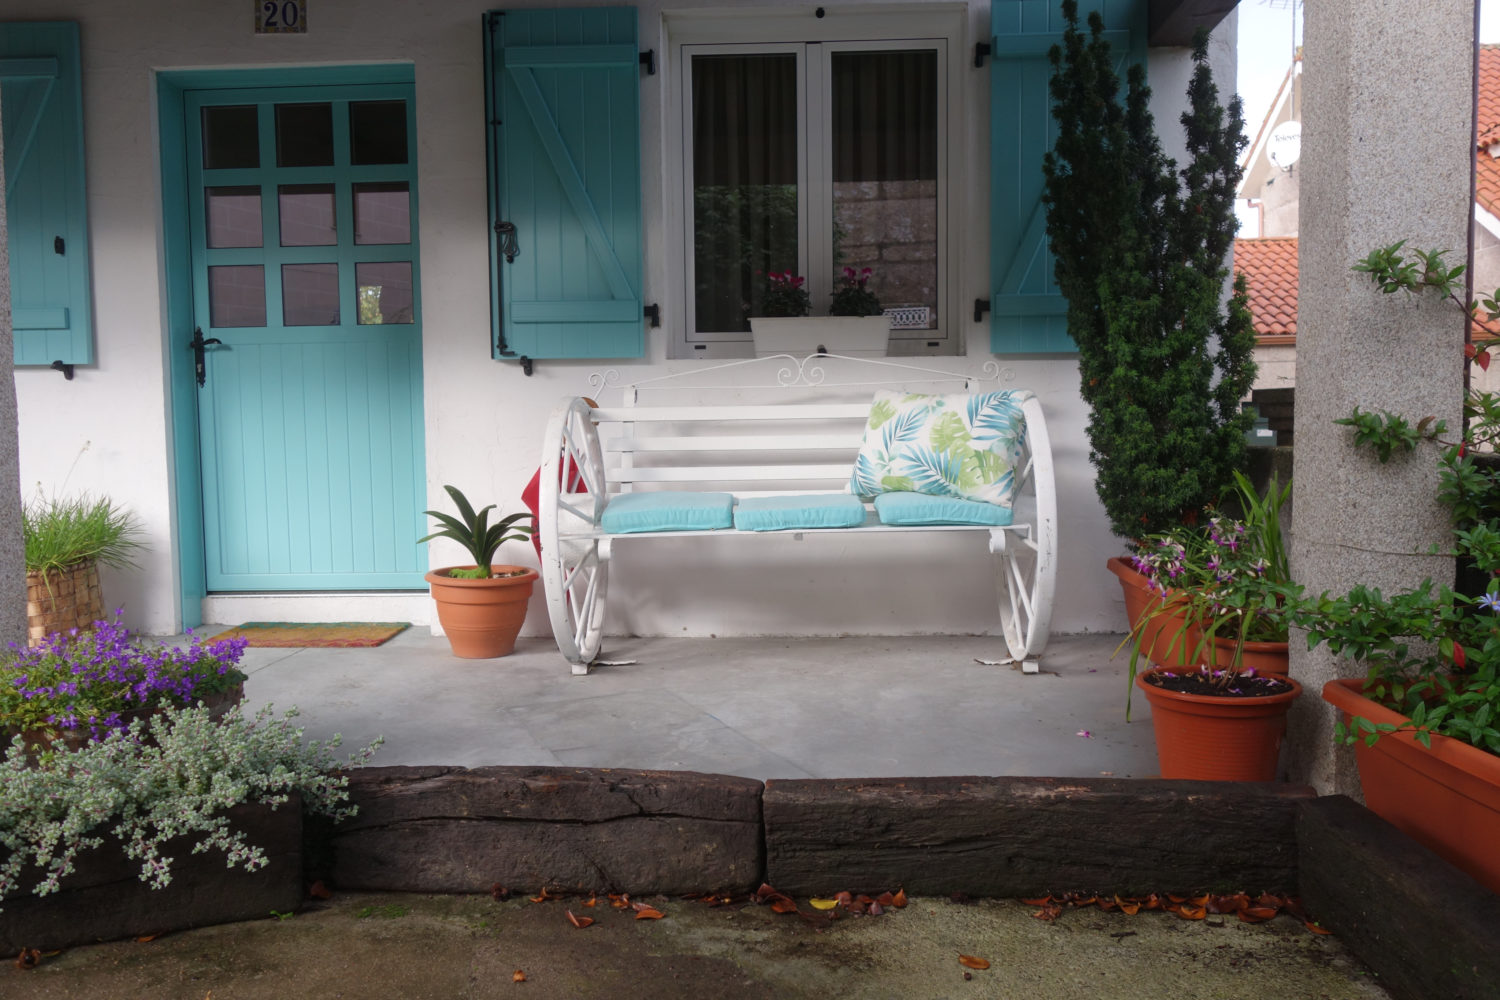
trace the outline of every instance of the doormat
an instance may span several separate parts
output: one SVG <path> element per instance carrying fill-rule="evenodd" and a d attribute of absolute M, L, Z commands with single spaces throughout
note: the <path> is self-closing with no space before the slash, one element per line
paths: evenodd
<path fill-rule="evenodd" d="M 250 647 L 300 648 L 365 648 L 379 646 L 410 626 L 410 622 L 344 622 L 322 623 L 247 622 L 214 637 L 215 640 L 246 638 Z"/>

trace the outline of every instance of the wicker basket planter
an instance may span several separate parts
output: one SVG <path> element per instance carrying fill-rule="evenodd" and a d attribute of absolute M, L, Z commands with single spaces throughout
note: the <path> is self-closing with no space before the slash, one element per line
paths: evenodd
<path fill-rule="evenodd" d="M 28 572 L 27 579 L 28 642 L 34 645 L 51 633 L 76 628 L 85 628 L 104 617 L 103 600 L 96 561 L 87 561 L 56 572 Z"/>

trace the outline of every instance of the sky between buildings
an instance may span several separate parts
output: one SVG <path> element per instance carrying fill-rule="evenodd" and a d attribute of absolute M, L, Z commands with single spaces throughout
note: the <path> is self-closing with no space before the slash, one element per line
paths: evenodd
<path fill-rule="evenodd" d="M 1246 136 L 1253 141 L 1291 63 L 1296 46 L 1302 42 L 1302 13 L 1300 0 L 1241 0 L 1237 8 L 1239 12 L 1237 91 L 1243 100 Z M 1481 42 L 1500 42 L 1500 0 L 1476 0 L 1481 10 L 1479 37 Z M 1254 213 L 1246 212 L 1241 215 L 1241 235 L 1254 236 Z"/>

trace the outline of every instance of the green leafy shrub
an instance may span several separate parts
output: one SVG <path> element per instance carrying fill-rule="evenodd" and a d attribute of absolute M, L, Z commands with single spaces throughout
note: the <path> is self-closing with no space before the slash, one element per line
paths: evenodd
<path fill-rule="evenodd" d="M 40 494 L 23 505 L 23 534 L 27 572 L 52 573 L 88 561 L 116 567 L 131 566 L 134 554 L 141 546 L 139 525 L 132 513 L 114 504 L 108 497 L 85 494 L 74 497 L 48 497 Z"/>
<path fill-rule="evenodd" d="M 1207 34 L 1196 39 L 1188 112 L 1182 116 L 1189 160 L 1181 169 L 1163 154 L 1154 127 L 1144 69 L 1137 64 L 1128 71 L 1124 99 L 1099 14 L 1089 14 L 1089 37 L 1079 30 L 1076 0 L 1064 0 L 1064 43 L 1051 49 L 1053 114 L 1060 128 L 1056 144 L 1044 160 L 1044 202 L 1057 282 L 1068 303 L 1068 329 L 1078 347 L 1082 397 L 1091 409 L 1088 431 L 1097 492 L 1117 535 L 1134 539 L 1182 523 L 1213 502 L 1245 461 L 1244 433 L 1253 418 L 1239 407 L 1255 377 L 1254 334 L 1242 280 L 1226 304 L 1222 300 L 1236 225 L 1232 202 L 1241 173 L 1236 157 L 1245 144 L 1239 98 L 1222 107 L 1207 62 Z"/>
<path fill-rule="evenodd" d="M 100 848 L 108 835 L 119 841 L 127 857 L 140 863 L 140 879 L 157 889 L 170 883 L 172 858 L 162 855 L 162 847 L 174 837 L 191 837 L 194 853 L 220 850 L 229 866 L 242 865 L 251 872 L 269 863 L 263 850 L 232 828 L 225 811 L 244 802 L 281 806 L 297 793 L 304 809 L 340 820 L 350 815 L 346 778 L 338 768 L 364 765 L 382 741 L 378 739 L 339 765 L 331 753 L 341 742 L 337 735 L 329 743 L 304 742 L 302 729 L 292 727 L 295 709 L 276 719 L 268 706 L 250 720 L 235 713 L 216 721 L 206 707 L 170 708 L 76 750 L 50 751 L 30 760 L 20 737 L 15 737 L 0 763 L 0 900 L 24 888 L 19 880 L 29 864 L 43 873 L 31 891 L 40 896 L 55 892 L 83 852 Z"/>

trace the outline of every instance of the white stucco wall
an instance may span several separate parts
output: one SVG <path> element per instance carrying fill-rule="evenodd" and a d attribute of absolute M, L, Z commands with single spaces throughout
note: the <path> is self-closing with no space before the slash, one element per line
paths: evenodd
<path fill-rule="evenodd" d="M 106 597 L 136 628 L 165 633 L 178 627 L 166 352 L 183 348 L 192 331 L 164 328 L 160 171 L 153 72 L 166 69 L 397 61 L 415 64 L 417 103 L 428 499 L 445 506 L 442 483 L 516 510 L 521 488 L 537 467 L 546 416 L 561 396 L 584 393 L 590 370 L 617 366 L 633 379 L 694 364 L 665 361 L 668 328 L 649 331 L 647 359 L 639 363 L 539 362 L 534 377 L 489 358 L 486 183 L 480 24 L 483 0 L 424 5 L 388 0 L 312 0 L 306 36 L 253 36 L 250 5 L 161 0 L 149 12 L 109 0 L 9 0 L 2 16 L 19 19 L 72 19 L 82 24 L 87 172 L 98 362 L 67 383 L 55 371 L 18 370 L 22 489 L 104 490 L 142 517 L 149 542 L 138 570 L 105 574 Z M 998 633 L 991 565 L 982 545 L 934 542 L 905 540 L 729 540 L 713 545 L 621 546 L 612 578 L 612 631 L 666 634 Z M 1105 558 L 1120 551 L 1095 497 L 1073 359 L 1003 360 L 1045 401 L 1057 463 L 1062 537 L 1056 631 L 1117 630 L 1124 624 L 1117 582 L 1102 569 Z M 988 219 L 988 72 L 968 69 L 962 94 L 967 125 L 950 152 L 969 167 L 952 216 L 962 230 L 958 274 L 965 302 L 988 287 L 988 233 L 972 221 Z M 661 123 L 671 76 L 663 64 L 655 76 L 642 76 L 646 301 L 672 302 L 664 217 Z M 207 621 L 246 617 L 433 620 L 425 593 L 376 600 L 368 595 L 266 601 L 209 599 Z M 1187 50 L 1153 51 L 1150 63 L 1158 124 L 1175 132 L 1187 78 Z M 988 330 L 964 317 L 967 356 L 943 363 L 975 372 L 988 360 Z M 640 3 L 641 45 L 665 52 L 660 2 Z M 988 2 L 968 4 L 968 34 L 952 57 L 967 61 L 975 40 L 988 36 Z M 1234 76 L 1232 19 L 1215 44 L 1215 70 L 1226 91 Z M 539 593 L 527 624 L 529 634 L 549 633 Z M 511 544 L 501 558 L 535 565 L 530 546 Z M 432 546 L 433 565 L 458 562 L 453 549 Z M 729 6 L 693 1 L 671 9 Z M 1175 155 L 1181 142 L 1169 135 L 1164 145 Z"/>

